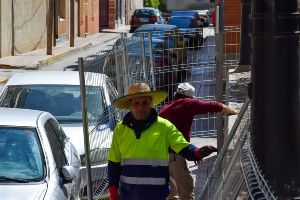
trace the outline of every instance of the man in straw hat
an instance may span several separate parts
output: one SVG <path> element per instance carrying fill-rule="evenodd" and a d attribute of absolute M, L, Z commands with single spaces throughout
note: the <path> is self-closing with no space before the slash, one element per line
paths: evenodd
<path fill-rule="evenodd" d="M 113 103 L 114 106 L 120 109 L 130 110 L 124 117 L 122 122 L 117 125 L 114 131 L 111 147 L 108 157 L 108 169 L 110 200 L 165 200 L 169 193 L 169 177 L 168 158 L 169 160 L 168 149 L 170 148 L 184 157 L 189 160 L 199 161 L 217 150 L 214 146 L 205 146 L 199 149 L 193 145 L 188 143 L 174 125 L 167 120 L 158 116 L 153 106 L 157 105 L 165 99 L 167 95 L 164 91 L 151 91 L 148 85 L 144 83 L 138 83 L 129 87 L 128 91 L 128 95 L 116 99 Z"/>
<path fill-rule="evenodd" d="M 237 112 L 231 108 L 221 103 L 213 101 L 205 101 L 199 100 L 195 98 L 195 88 L 191 84 L 187 83 L 182 83 L 178 85 L 177 91 L 174 94 L 174 100 L 168 104 L 164 105 L 160 111 L 159 116 L 163 118 L 167 119 L 175 125 L 177 129 L 181 132 L 187 141 L 190 141 L 190 137 L 192 124 L 194 116 L 200 114 L 211 112 L 221 112 L 226 114 L 231 115 L 237 114 Z M 169 195 L 167 199 L 170 200 L 184 199 L 185 200 L 194 200 L 194 183 L 193 178 L 189 169 L 186 162 L 185 158 L 175 152 L 170 150 L 169 159 L 170 182 L 171 190 Z"/>

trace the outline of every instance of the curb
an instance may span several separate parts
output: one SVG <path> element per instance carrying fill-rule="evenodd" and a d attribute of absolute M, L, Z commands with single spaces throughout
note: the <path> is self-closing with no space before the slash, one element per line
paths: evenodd
<path fill-rule="evenodd" d="M 80 52 L 102 44 L 110 41 L 115 39 L 119 37 L 120 36 L 116 35 L 111 37 L 105 38 L 105 36 L 101 42 L 97 41 L 97 38 L 95 38 L 95 43 L 93 42 L 85 42 L 87 43 L 80 46 L 70 47 L 66 49 L 62 49 L 51 55 L 47 55 L 43 56 L 44 57 L 39 60 L 34 60 L 34 58 L 31 62 L 20 64 L 22 65 L 12 63 L 10 64 L 5 64 L 7 63 L 0 64 L 0 69 L 23 69 L 28 70 L 26 69 L 36 70 L 60 60 L 68 56 L 75 55 Z M 18 59 L 22 59 L 22 55 L 20 55 Z M 115 32 L 113 33 L 117 33 L 119 32 Z"/>
<path fill-rule="evenodd" d="M 0 84 L 3 84 L 7 82 L 8 78 L 4 77 L 0 77 Z"/>
<path fill-rule="evenodd" d="M 115 36 L 110 38 L 109 38 L 102 41 L 101 43 L 97 44 L 97 43 L 95 44 L 91 43 L 91 42 L 79 47 L 69 47 L 74 49 L 65 51 L 59 52 L 53 55 L 50 55 L 46 58 L 38 61 L 37 67 L 38 69 L 44 66 L 52 63 L 57 61 L 58 60 L 66 57 L 71 55 L 75 55 L 77 53 L 81 51 L 87 50 L 93 47 L 97 46 L 115 39 L 119 37 L 120 36 Z"/>
<path fill-rule="evenodd" d="M 33 68 L 31 67 L 27 66 L 29 67 L 23 66 L 15 66 L 7 64 L 0 64 L 0 69 L 22 69 Z"/>
<path fill-rule="evenodd" d="M 57 54 L 50 55 L 48 56 L 44 59 L 38 61 L 37 68 L 44 67 L 42 66 L 47 65 L 65 57 L 76 54 L 77 53 L 80 51 L 88 49 L 94 46 L 90 43 L 89 43 L 79 47 L 69 47 L 74 49 L 68 50 L 56 53 Z"/>

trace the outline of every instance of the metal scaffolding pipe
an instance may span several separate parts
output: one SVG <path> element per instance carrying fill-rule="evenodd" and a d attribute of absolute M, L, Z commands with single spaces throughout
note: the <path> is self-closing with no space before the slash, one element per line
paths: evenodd
<path fill-rule="evenodd" d="M 252 84 L 251 115 L 251 140 L 253 148 L 258 164 L 275 194 L 280 199 L 293 199 L 300 196 L 300 88 L 299 45 L 299 14 L 297 11 L 297 0 L 252 0 L 252 13 L 250 19 L 250 25 L 252 56 L 251 59 L 252 75 L 251 80 Z"/>

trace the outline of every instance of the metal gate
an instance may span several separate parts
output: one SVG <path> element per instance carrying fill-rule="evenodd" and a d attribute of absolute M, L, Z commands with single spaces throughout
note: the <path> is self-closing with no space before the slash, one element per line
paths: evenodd
<path fill-rule="evenodd" d="M 195 40 L 198 33 L 183 34 L 171 33 L 160 35 L 162 33 L 155 33 L 149 34 L 145 33 L 139 34 L 135 34 L 129 38 L 125 33 L 117 41 L 111 51 L 106 52 L 102 59 L 97 67 L 94 63 L 93 67 L 86 67 L 90 71 L 105 73 L 112 79 L 115 84 L 120 96 L 126 94 L 128 86 L 133 83 L 142 81 L 148 83 L 153 89 L 160 90 L 164 90 L 168 92 L 168 97 L 165 103 L 173 99 L 173 95 L 178 84 L 184 82 L 189 82 L 196 88 L 196 98 L 204 100 L 216 100 L 216 67 L 215 48 L 214 29 L 210 27 L 200 31 L 202 36 L 198 38 L 199 42 Z M 199 136 L 212 137 L 216 136 L 215 114 L 210 113 L 196 117 L 193 124 L 192 135 L 194 137 Z M 189 42 L 193 38 L 194 42 Z M 158 105 L 157 109 L 161 108 Z"/>

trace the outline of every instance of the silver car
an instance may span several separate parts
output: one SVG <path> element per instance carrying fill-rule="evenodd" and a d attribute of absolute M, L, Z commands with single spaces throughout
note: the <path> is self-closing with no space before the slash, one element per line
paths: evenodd
<path fill-rule="evenodd" d="M 80 86 L 78 71 L 35 71 L 29 72 L 19 73 L 13 76 L 6 84 L 0 96 L 0 107 L 8 107 L 23 108 L 47 111 L 53 115 L 61 125 L 64 131 L 74 145 L 81 159 L 81 175 L 82 179 L 81 186 L 84 189 L 87 184 L 86 173 L 86 157 L 84 149 L 84 142 L 82 116 Z M 116 123 L 115 115 L 113 114 L 114 110 L 110 103 L 116 98 L 117 94 L 116 90 L 107 76 L 103 74 L 86 72 L 85 74 L 86 92 L 87 107 L 89 127 L 90 152 L 92 169 L 92 179 L 95 192 L 99 187 L 103 187 L 103 182 L 108 182 L 105 178 L 107 173 L 107 154 L 112 138 L 112 131 Z"/>
<path fill-rule="evenodd" d="M 13 199 L 48 200 L 79 199 L 80 177 L 80 161 L 77 153 L 74 147 L 67 138 L 62 129 L 54 117 L 47 112 L 23 109 L 7 108 L 0 108 L 0 189 L 1 199 Z"/>

